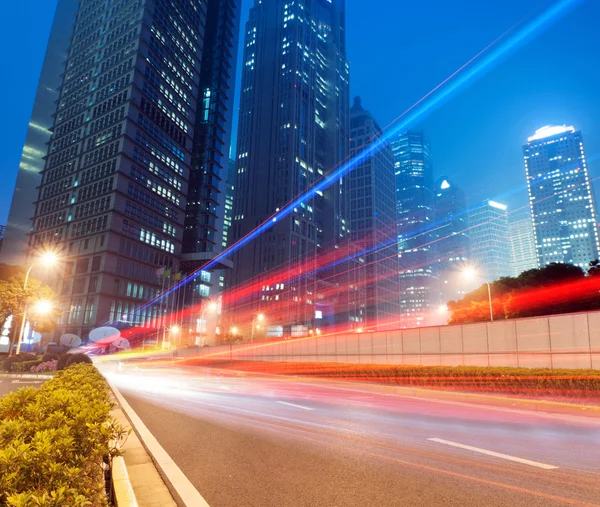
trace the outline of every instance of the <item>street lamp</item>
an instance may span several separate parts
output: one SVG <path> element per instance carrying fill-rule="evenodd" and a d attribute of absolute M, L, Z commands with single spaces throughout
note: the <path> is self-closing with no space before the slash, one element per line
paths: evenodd
<path fill-rule="evenodd" d="M 57 263 L 58 257 L 54 252 L 46 252 L 40 256 L 37 260 L 32 263 L 27 271 L 23 286 L 23 290 L 25 293 L 28 283 L 30 274 L 33 268 L 39 264 L 40 264 L 46 267 L 51 267 Z M 23 314 L 19 332 L 17 341 L 16 354 L 20 353 L 21 344 L 27 317 L 27 300 L 25 303 L 23 310 Z M 12 355 L 12 346 L 9 352 L 9 356 Z"/>
<path fill-rule="evenodd" d="M 253 319 L 252 323 L 251 340 L 253 343 L 254 339 L 255 327 L 257 328 L 255 329 L 260 329 L 260 325 L 257 325 L 256 322 L 263 322 L 265 319 L 265 315 L 261 313 L 261 314 L 256 315 Z"/>
<path fill-rule="evenodd" d="M 488 291 L 488 295 L 490 314 L 490 321 L 494 322 L 493 321 L 493 309 L 491 291 L 491 286 L 487 279 L 482 276 L 472 267 L 468 267 L 463 270 L 463 275 L 468 279 L 479 278 L 484 281 L 487 286 Z"/>
<path fill-rule="evenodd" d="M 198 331 L 202 331 L 202 338 L 203 340 L 202 345 L 203 347 L 206 340 L 208 324 L 205 317 L 207 309 L 209 313 L 216 313 L 218 309 L 218 304 L 213 301 L 206 305 L 202 304 L 201 320 L 201 324 L 202 328 Z M 196 345 L 198 346 L 200 345 L 199 341 L 200 337 L 196 336 Z"/>

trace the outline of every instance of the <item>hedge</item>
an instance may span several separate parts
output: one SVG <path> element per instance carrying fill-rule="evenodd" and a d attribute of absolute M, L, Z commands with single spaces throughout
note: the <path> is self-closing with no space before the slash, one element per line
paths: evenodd
<path fill-rule="evenodd" d="M 78 364 L 69 367 L 49 380 L 38 389 L 27 387 L 7 395 L 0 400 L 0 504 L 15 507 L 42 506 L 46 507 L 81 506 L 103 507 L 108 505 L 105 484 L 107 464 L 119 451 L 110 443 L 123 438 L 128 432 L 109 415 L 113 405 L 110 399 L 108 386 L 101 375 L 92 364 Z"/>
<path fill-rule="evenodd" d="M 451 367 L 396 365 L 358 364 L 301 362 L 215 361 L 200 359 L 183 360 L 183 364 L 218 367 L 244 371 L 284 375 L 312 376 L 322 378 L 379 383 L 400 386 L 406 386 L 474 392 L 514 394 L 600 400 L 600 370 L 535 369 L 504 367 L 481 367 L 467 366 Z"/>
<path fill-rule="evenodd" d="M 20 373 L 30 372 L 31 368 L 36 367 L 42 363 L 42 360 L 33 360 L 31 361 L 25 361 L 19 362 L 12 364 L 11 372 Z"/>
<path fill-rule="evenodd" d="M 21 354 L 13 355 L 8 357 L 4 360 L 2 365 L 3 369 L 9 372 L 13 371 L 14 365 L 18 363 L 29 361 L 34 361 L 38 359 L 35 355 L 28 353 L 19 353 Z"/>

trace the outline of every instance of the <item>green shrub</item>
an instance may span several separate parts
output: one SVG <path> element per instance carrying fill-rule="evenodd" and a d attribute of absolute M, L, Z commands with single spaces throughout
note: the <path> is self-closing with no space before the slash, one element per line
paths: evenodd
<path fill-rule="evenodd" d="M 66 366 L 69 367 L 74 364 L 86 363 L 91 364 L 93 363 L 92 359 L 87 355 L 82 353 L 75 353 L 77 354 L 72 354 L 68 356 L 68 360 Z"/>
<path fill-rule="evenodd" d="M 125 437 L 126 431 L 109 415 L 112 408 L 107 384 L 94 366 L 85 364 L 74 364 L 48 381 L 39 389 L 28 387 L 9 394 L 0 400 L 0 504 L 16 507 L 45 506 L 81 506 L 88 505 L 102 507 L 108 505 L 105 489 L 105 476 L 103 464 L 119 453 L 110 442 Z"/>
<path fill-rule="evenodd" d="M 42 362 L 56 361 L 59 359 L 59 355 L 58 354 L 50 353 L 46 353 L 42 358 Z"/>
<path fill-rule="evenodd" d="M 19 373 L 29 372 L 31 368 L 37 366 L 43 362 L 40 360 L 34 360 L 32 361 L 25 361 L 14 363 L 10 372 Z"/>
<path fill-rule="evenodd" d="M 70 355 L 68 354 L 64 354 L 60 356 L 57 362 L 57 370 L 63 370 L 66 368 L 69 358 L 70 360 Z"/>
<path fill-rule="evenodd" d="M 20 354 L 7 357 L 3 363 L 3 369 L 9 372 L 14 371 L 14 365 L 18 363 L 29 361 L 35 361 L 37 357 L 33 354 L 27 353 L 20 353 Z"/>

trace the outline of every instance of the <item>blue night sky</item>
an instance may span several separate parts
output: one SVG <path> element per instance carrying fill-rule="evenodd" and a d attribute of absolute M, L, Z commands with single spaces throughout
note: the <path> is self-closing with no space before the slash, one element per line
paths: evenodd
<path fill-rule="evenodd" d="M 571 124 L 583 131 L 592 178 L 600 176 L 600 67 L 597 60 L 600 47 L 600 1 L 586 0 L 554 25 L 504 60 L 470 87 L 462 91 L 414 127 L 425 130 L 431 141 L 436 175 L 447 175 L 466 191 L 470 204 L 489 197 L 506 202 L 512 209 L 526 204 L 525 179 L 520 145 L 538 128 L 549 123 Z M 476 0 L 425 0 L 416 1 L 372 0 L 366 10 L 364 0 L 346 0 L 348 57 L 351 65 L 351 93 L 362 97 L 363 106 L 372 111 L 383 127 L 446 77 L 513 25 L 553 4 L 551 0 L 506 0 L 491 2 Z M 22 0 L 5 4 L 0 21 L 0 47 L 12 49 L 3 52 L 3 66 L 13 78 L 0 80 L 4 120 L 0 127 L 0 224 L 6 220 L 54 10 L 57 0 Z M 253 0 L 243 0 L 243 21 Z"/>

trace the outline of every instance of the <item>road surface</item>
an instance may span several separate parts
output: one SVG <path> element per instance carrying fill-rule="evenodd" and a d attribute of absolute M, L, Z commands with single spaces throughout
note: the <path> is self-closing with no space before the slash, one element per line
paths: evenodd
<path fill-rule="evenodd" d="M 189 367 L 157 367 L 137 365 L 108 375 L 137 414 L 211 507 L 418 506 L 600 506 L 600 420 L 419 399 L 374 393 L 355 385 L 342 386 L 326 381 L 239 373 Z"/>
<path fill-rule="evenodd" d="M 14 376 L 2 376 L 0 379 L 0 398 L 7 394 L 20 388 L 28 386 L 39 387 L 46 380 L 42 379 L 38 379 L 26 378 Z"/>

